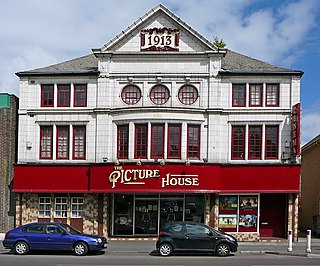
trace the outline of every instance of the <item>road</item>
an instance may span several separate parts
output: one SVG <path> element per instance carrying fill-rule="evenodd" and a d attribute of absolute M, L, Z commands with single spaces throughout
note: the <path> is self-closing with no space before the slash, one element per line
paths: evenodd
<path fill-rule="evenodd" d="M 320 261 L 319 258 L 310 258 L 299 256 L 292 256 L 265 254 L 257 255 L 237 253 L 233 255 L 223 258 L 212 255 L 178 255 L 167 257 L 162 257 L 154 253 L 120 252 L 122 253 L 112 252 L 108 252 L 98 254 L 94 254 L 83 257 L 77 257 L 67 253 L 35 253 L 21 256 L 10 253 L 7 251 L 2 251 L 0 254 L 0 266 L 15 266 L 19 265 L 24 266 L 100 266 L 113 266 L 117 265 L 126 266 L 131 266 L 135 265 L 144 266 L 154 265 L 158 266 L 162 265 L 173 266 L 193 266 L 197 265 L 206 266 L 212 266 L 216 265 L 227 266 L 239 266 L 278 265 L 314 265 L 320 265 Z"/>

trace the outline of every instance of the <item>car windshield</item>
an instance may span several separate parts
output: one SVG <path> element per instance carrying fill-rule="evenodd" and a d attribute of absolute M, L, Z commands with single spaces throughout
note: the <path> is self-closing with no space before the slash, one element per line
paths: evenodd
<path fill-rule="evenodd" d="M 71 234 L 78 235 L 76 234 L 81 234 L 83 233 L 73 227 L 67 224 L 61 224 L 61 226 L 65 229 Z"/>

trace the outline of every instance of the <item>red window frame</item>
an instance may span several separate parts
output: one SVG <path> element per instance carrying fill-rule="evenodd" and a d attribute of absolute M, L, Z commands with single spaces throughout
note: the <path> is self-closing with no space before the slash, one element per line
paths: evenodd
<path fill-rule="evenodd" d="M 181 124 L 169 124 L 168 127 L 168 146 L 167 148 L 168 152 L 167 157 L 171 159 L 180 159 L 181 157 Z"/>
<path fill-rule="evenodd" d="M 266 84 L 266 106 L 269 107 L 279 107 L 279 99 L 280 89 L 279 84 Z"/>
<path fill-rule="evenodd" d="M 70 107 L 70 96 L 71 88 L 70 84 L 58 84 L 57 87 L 58 97 L 57 106 L 60 107 Z"/>
<path fill-rule="evenodd" d="M 56 140 L 56 158 L 59 159 L 69 159 L 69 147 L 70 137 L 69 130 L 69 126 L 57 126 L 56 129 L 57 129 Z"/>
<path fill-rule="evenodd" d="M 163 158 L 164 156 L 164 131 L 165 129 L 164 124 L 152 124 L 151 127 L 151 158 Z"/>
<path fill-rule="evenodd" d="M 232 84 L 232 106 L 235 107 L 245 107 L 246 105 L 246 84 Z"/>
<path fill-rule="evenodd" d="M 231 159 L 234 160 L 244 160 L 245 158 L 245 126 L 232 126 L 232 134 L 231 153 Z"/>
<path fill-rule="evenodd" d="M 265 159 L 278 159 L 279 139 L 279 127 L 277 126 L 266 126 L 265 129 Z"/>
<path fill-rule="evenodd" d="M 260 126 L 249 126 L 249 136 L 248 147 L 248 159 L 259 160 L 261 159 L 262 147 L 262 127 Z"/>
<path fill-rule="evenodd" d="M 40 159 L 52 159 L 53 157 L 53 126 L 40 126 Z"/>
<path fill-rule="evenodd" d="M 121 94 L 121 98 L 123 102 L 129 105 L 133 105 L 138 103 L 140 101 L 141 97 L 141 91 L 139 87 L 135 85 L 126 85 L 122 90 Z"/>
<path fill-rule="evenodd" d="M 53 107 L 54 105 L 54 85 L 52 84 L 42 84 L 41 87 L 41 107 Z"/>
<path fill-rule="evenodd" d="M 170 94 L 169 90 L 166 86 L 162 85 L 155 85 L 150 91 L 150 96 L 149 94 L 150 99 L 154 104 L 158 105 L 162 105 L 166 103 L 169 99 L 170 98 Z"/>
<path fill-rule="evenodd" d="M 254 107 L 261 107 L 262 105 L 262 97 L 263 85 L 261 84 L 250 84 L 249 87 L 249 106 Z"/>
<path fill-rule="evenodd" d="M 74 84 L 74 107 L 86 107 L 87 105 L 87 84 Z"/>
<path fill-rule="evenodd" d="M 187 158 L 194 159 L 200 159 L 200 125 L 188 125 L 187 132 Z"/>
<path fill-rule="evenodd" d="M 138 124 L 140 125 L 135 125 L 135 158 L 138 159 L 138 158 L 145 159 L 147 158 L 147 154 L 148 136 L 148 128 L 147 124 Z"/>
<path fill-rule="evenodd" d="M 86 158 L 86 126 L 73 126 L 73 159 L 76 160 L 82 160 Z"/>
<path fill-rule="evenodd" d="M 127 125 L 119 125 L 117 128 L 117 158 L 122 159 L 128 159 L 129 140 L 129 126 Z"/>
<path fill-rule="evenodd" d="M 178 94 L 178 98 L 181 103 L 186 105 L 190 105 L 194 103 L 195 103 L 198 98 L 198 92 L 196 88 L 192 85 L 184 85 L 179 89 Z"/>

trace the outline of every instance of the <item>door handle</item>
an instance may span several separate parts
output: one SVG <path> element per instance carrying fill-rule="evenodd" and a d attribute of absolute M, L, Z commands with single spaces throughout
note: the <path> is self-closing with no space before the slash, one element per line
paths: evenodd
<path fill-rule="evenodd" d="M 185 239 L 189 239 L 189 235 L 185 235 Z"/>

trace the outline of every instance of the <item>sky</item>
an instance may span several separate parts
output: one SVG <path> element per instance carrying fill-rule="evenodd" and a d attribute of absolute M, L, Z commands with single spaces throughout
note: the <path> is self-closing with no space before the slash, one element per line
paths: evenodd
<path fill-rule="evenodd" d="M 320 82 L 316 82 L 320 71 L 320 0 L 314 0 L 166 0 L 161 2 L 154 0 L 43 0 L 0 0 L 0 92 L 5 92 L 19 96 L 19 80 L 15 73 L 51 65 L 90 54 L 92 48 L 100 48 L 110 40 L 159 3 L 164 5 L 194 29 L 211 42 L 216 35 L 227 44 L 227 48 L 237 52 L 279 66 L 304 71 L 301 82 L 302 130 L 302 145 L 320 134 Z"/>

